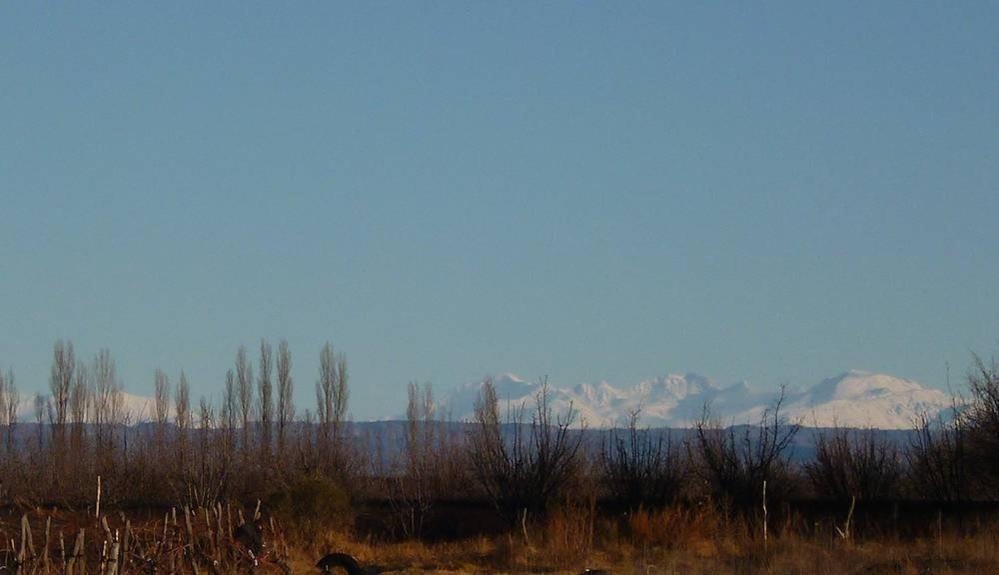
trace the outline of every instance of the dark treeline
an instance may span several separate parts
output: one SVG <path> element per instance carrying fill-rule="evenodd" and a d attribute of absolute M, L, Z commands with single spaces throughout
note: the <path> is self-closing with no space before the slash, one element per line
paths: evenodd
<path fill-rule="evenodd" d="M 191 396 L 190 383 L 182 371 L 175 380 L 159 369 L 153 374 L 154 398 L 143 420 L 126 408 L 123 387 L 110 352 L 103 349 L 90 359 L 78 358 L 71 342 L 54 345 L 49 394 L 32 397 L 32 417 L 20 422 L 17 407 L 23 403 L 12 369 L 0 374 L 0 504 L 55 505 L 78 509 L 93 504 L 98 475 L 102 478 L 105 505 L 134 507 L 181 504 L 210 507 L 217 503 L 264 500 L 265 504 L 314 507 L 349 516 L 360 502 L 377 502 L 386 510 L 391 531 L 409 537 L 423 537 L 428 522 L 457 500 L 486 506 L 500 524 L 513 528 L 569 508 L 585 515 L 599 508 L 634 511 L 709 504 L 730 514 L 757 518 L 766 500 L 772 510 L 803 502 L 872 508 L 906 501 L 956 505 L 999 499 L 999 368 L 976 357 L 968 376 L 969 397 L 946 416 L 922 417 L 902 445 L 875 429 L 802 430 L 782 416 L 780 399 L 751 426 L 723 427 L 707 410 L 688 434 L 641 428 L 637 411 L 625 428 L 582 434 L 574 410 L 556 414 L 550 406 L 547 381 L 531 405 L 502 406 L 490 381 L 484 384 L 472 420 L 458 425 L 438 409 L 429 384 L 409 383 L 406 419 L 396 433 L 365 436 L 348 421 L 349 373 L 347 360 L 328 343 L 320 350 L 315 385 L 316 403 L 303 411 L 293 404 L 292 353 L 284 341 L 275 349 L 264 340 L 253 353 L 241 346 L 224 380 L 220 403 Z M 797 433 L 815 433 L 815 456 L 804 462 L 791 460 L 791 445 Z"/>

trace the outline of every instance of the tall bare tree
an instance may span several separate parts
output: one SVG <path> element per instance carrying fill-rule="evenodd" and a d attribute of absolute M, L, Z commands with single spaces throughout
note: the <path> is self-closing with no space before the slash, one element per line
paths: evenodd
<path fill-rule="evenodd" d="M 86 365 L 80 360 L 75 370 L 73 382 L 70 390 L 69 403 L 69 418 L 71 426 L 70 448 L 76 456 L 72 458 L 75 468 L 84 460 L 81 456 L 85 449 L 85 426 L 87 421 L 90 404 L 90 380 L 89 371 Z M 75 474 L 80 474 L 81 470 L 77 469 Z"/>
<path fill-rule="evenodd" d="M 188 456 L 188 438 L 192 425 L 192 415 L 190 403 L 190 396 L 189 383 L 185 373 L 182 369 L 180 376 L 175 399 L 175 419 L 177 431 L 177 458 L 178 466 L 182 466 L 186 464 Z"/>
<path fill-rule="evenodd" d="M 185 479 L 188 501 L 193 505 L 211 507 L 221 499 L 225 491 L 231 462 L 220 449 L 226 448 L 213 440 L 216 423 L 215 409 L 203 395 L 200 400 L 198 422 L 198 448 L 191 458 L 192 460 L 185 475 Z"/>
<path fill-rule="evenodd" d="M 333 427 L 335 441 L 343 441 L 343 428 L 346 421 L 349 396 L 349 372 L 346 357 L 342 352 L 337 355 L 337 379 L 336 392 L 333 405 L 334 408 Z"/>
<path fill-rule="evenodd" d="M 191 429 L 193 416 L 191 411 L 190 398 L 190 388 L 186 373 L 182 370 L 180 375 L 179 382 L 175 399 L 175 424 L 180 429 Z"/>
<path fill-rule="evenodd" d="M 260 345 L 260 354 L 258 376 L 258 401 L 261 448 L 262 455 L 265 457 L 269 456 L 271 447 L 271 438 L 273 419 L 273 390 L 272 375 L 273 369 L 271 344 L 262 339 Z"/>
<path fill-rule="evenodd" d="M 444 441 L 436 441 L 439 437 L 443 440 L 444 427 L 438 430 L 433 399 L 432 388 L 429 383 L 422 386 L 416 382 L 409 382 L 408 387 L 408 398 L 406 414 L 405 455 L 400 472 L 391 474 L 390 501 L 404 533 L 411 537 L 421 537 L 424 523 L 435 502 L 442 494 L 447 465 Z"/>
<path fill-rule="evenodd" d="M 13 368 L 9 368 L 5 375 L 0 371 L 0 424 L 4 426 L 5 436 L 4 440 L 5 450 L 9 459 L 15 452 L 15 431 L 18 417 L 17 413 L 20 400 L 20 396 L 16 386 Z"/>
<path fill-rule="evenodd" d="M 282 340 L 278 347 L 277 366 L 278 402 L 277 407 L 278 429 L 278 449 L 280 454 L 284 454 L 288 425 L 295 419 L 295 409 L 293 401 L 293 381 L 291 375 L 292 358 L 287 341 Z"/>
<path fill-rule="evenodd" d="M 235 375 L 233 369 L 228 369 L 226 375 L 221 418 L 223 427 L 223 442 L 224 452 L 226 457 L 231 457 L 235 447 L 236 408 L 235 387 Z"/>
<path fill-rule="evenodd" d="M 158 445 L 163 445 L 166 440 L 166 426 L 168 421 L 170 396 L 170 385 L 168 376 L 161 369 L 157 369 L 154 374 L 154 409 L 156 428 L 156 440 Z"/>
<path fill-rule="evenodd" d="M 76 363 L 72 342 L 65 342 L 59 339 L 54 346 L 50 380 L 50 389 L 53 412 L 53 430 L 56 453 L 57 468 L 61 466 L 61 462 L 65 448 L 65 426 L 67 421 L 70 390 L 73 382 Z"/>
<path fill-rule="evenodd" d="M 97 450 L 100 458 L 104 458 L 101 454 L 106 451 L 110 432 L 109 427 L 114 398 L 121 385 L 117 376 L 116 365 L 108 349 L 101 349 L 95 357 L 92 370 L 93 400 L 93 422 L 95 426 Z"/>
<path fill-rule="evenodd" d="M 320 428 L 321 444 L 320 449 L 323 454 L 331 454 L 335 461 L 342 456 L 342 430 L 345 419 L 349 397 L 348 374 L 346 358 L 341 354 L 335 354 L 332 346 L 328 341 L 323 347 L 320 354 L 320 370 L 319 379 L 316 384 L 317 412 Z"/>
<path fill-rule="evenodd" d="M 46 412 L 51 412 L 51 402 L 45 396 L 40 393 L 35 393 L 33 401 L 33 410 L 37 432 L 37 445 L 38 455 L 40 456 L 44 448 L 44 428 L 43 424 L 45 419 Z"/>
<path fill-rule="evenodd" d="M 335 358 L 332 346 L 327 342 L 321 350 L 320 359 L 319 378 L 316 384 L 317 410 L 317 417 L 320 428 L 320 436 L 323 442 L 319 449 L 325 451 L 331 439 L 332 431 L 332 420 L 334 397 L 337 381 Z"/>
<path fill-rule="evenodd" d="M 248 360 L 246 346 L 240 346 L 236 359 L 236 374 L 237 394 L 242 426 L 242 453 L 244 458 L 249 457 L 250 441 L 250 423 L 253 406 L 253 379 L 252 366 Z"/>

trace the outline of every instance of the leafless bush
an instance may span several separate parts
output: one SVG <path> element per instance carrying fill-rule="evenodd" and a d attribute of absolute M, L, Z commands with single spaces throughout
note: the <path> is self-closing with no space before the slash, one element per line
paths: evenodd
<path fill-rule="evenodd" d="M 569 430 L 577 415 L 571 404 L 564 414 L 554 415 L 549 403 L 551 393 L 545 377 L 535 398 L 536 404 L 529 428 L 524 423 L 525 404 L 521 404 L 509 413 L 506 421 L 513 437 L 505 438 L 498 411 L 498 399 L 491 381 L 485 382 L 475 408 L 474 429 L 470 436 L 470 459 L 479 484 L 502 516 L 511 522 L 516 520 L 519 514 L 544 514 L 562 493 L 563 488 L 569 483 L 578 464 L 582 435 Z"/>
<path fill-rule="evenodd" d="M 224 444 L 215 432 L 218 423 L 214 409 L 206 398 L 202 395 L 199 406 L 197 440 L 197 447 L 192 456 L 192 462 L 184 469 L 183 480 L 183 495 L 188 505 L 212 507 L 224 499 L 228 483 L 231 462 L 224 454 Z"/>
<path fill-rule="evenodd" d="M 702 475 L 715 494 L 742 510 L 754 509 L 762 500 L 762 485 L 765 480 L 768 486 L 768 497 L 776 501 L 786 497 L 794 490 L 789 461 L 789 446 L 799 430 L 799 425 L 788 423 L 781 414 L 784 392 L 783 387 L 773 406 L 763 411 L 758 426 L 745 426 L 738 432 L 734 426 L 724 429 L 711 418 L 708 405 L 696 426 L 697 452 Z"/>
<path fill-rule="evenodd" d="M 967 447 L 968 431 L 964 416 L 957 414 L 949 421 L 940 416 L 934 417 L 924 414 L 916 422 L 905 456 L 910 483 L 916 495 L 923 498 L 936 501 L 955 502 L 967 501 L 971 498 L 970 474 L 971 470 Z"/>
<path fill-rule="evenodd" d="M 438 413 L 430 384 L 421 385 L 412 381 L 408 386 L 407 417 L 401 461 L 388 470 L 388 490 L 389 500 L 403 534 L 410 537 L 421 538 L 425 523 L 434 506 L 442 500 L 455 497 L 464 491 L 465 475 L 464 463 L 457 436 L 451 428 L 447 416 Z"/>
<path fill-rule="evenodd" d="M 639 429 L 638 424 L 640 412 L 636 410 L 630 414 L 627 430 L 612 430 L 608 434 L 600 452 L 599 460 L 605 486 L 612 497 L 634 511 L 640 506 L 657 507 L 668 505 L 676 500 L 687 476 L 688 465 L 679 448 L 674 442 L 669 429 Z"/>
<path fill-rule="evenodd" d="M 999 497 L 999 366 L 995 358 L 987 362 L 978 356 L 974 356 L 973 366 L 968 375 L 968 382 L 971 395 L 971 402 L 966 414 L 970 462 L 976 471 L 977 485 L 982 495 L 991 498 Z"/>
<path fill-rule="evenodd" d="M 886 439 L 884 432 L 873 429 L 853 430 L 843 428 L 816 434 L 814 460 L 805 465 L 805 470 L 818 496 L 849 502 L 853 496 L 862 501 L 888 500 L 898 496 L 899 481 L 902 476 L 902 468 L 898 446 Z"/>

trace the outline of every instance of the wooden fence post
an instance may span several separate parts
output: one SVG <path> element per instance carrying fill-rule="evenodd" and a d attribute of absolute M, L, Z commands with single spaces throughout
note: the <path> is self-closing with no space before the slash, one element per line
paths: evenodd
<path fill-rule="evenodd" d="M 51 516 L 48 516 L 46 520 L 43 557 L 43 570 L 45 575 L 49 575 L 50 561 L 49 555 L 50 539 Z"/>

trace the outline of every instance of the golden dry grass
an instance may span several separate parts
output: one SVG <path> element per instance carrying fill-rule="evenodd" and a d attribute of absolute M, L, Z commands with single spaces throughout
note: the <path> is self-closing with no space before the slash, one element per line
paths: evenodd
<path fill-rule="evenodd" d="M 766 545 L 752 525 L 707 509 L 676 508 L 653 512 L 642 510 L 621 517 L 600 517 L 590 508 L 579 506 L 555 510 L 545 522 L 528 523 L 526 533 L 519 527 L 506 534 L 430 544 L 417 541 L 387 541 L 330 530 L 315 532 L 309 540 L 289 541 L 287 563 L 295 574 L 319 573 L 314 566 L 316 559 L 331 551 L 348 552 L 365 565 L 380 565 L 402 574 L 477 574 L 580 573 L 585 567 L 603 569 L 615 574 L 824 575 L 855 574 L 873 575 L 976 574 L 999 573 L 999 525 L 979 525 L 967 536 L 951 532 L 909 540 L 886 537 L 848 541 L 832 534 L 800 535 L 789 529 L 770 537 Z M 53 532 L 71 533 L 90 520 L 78 514 L 38 510 L 30 512 L 36 545 L 41 544 L 43 518 L 53 517 Z M 18 515 L 10 512 L 0 516 L 0 532 L 7 540 L 18 536 Z M 134 518 L 133 525 L 144 531 L 159 532 L 158 520 Z M 258 572 L 277 573 L 281 571 L 264 566 Z"/>
<path fill-rule="evenodd" d="M 339 548 L 353 553 L 364 563 L 395 567 L 399 573 L 435 573 L 466 574 L 479 573 L 512 574 L 535 573 L 576 574 L 586 567 L 605 569 L 614 574 L 671 575 L 745 574 L 818 575 L 860 574 L 870 575 L 977 574 L 999 573 L 999 540 L 991 537 L 945 538 L 943 542 L 920 540 L 908 542 L 868 542 L 854 545 L 831 541 L 824 543 L 787 538 L 772 541 L 766 550 L 758 545 L 721 544 L 705 541 L 676 549 L 623 547 L 612 549 L 595 549 L 568 562 L 543 548 L 529 548 L 512 538 L 433 545 L 407 543 L 370 546 L 354 543 Z M 292 565 L 295 573 L 315 572 L 313 557 L 296 552 Z"/>
<path fill-rule="evenodd" d="M 903 540 L 887 538 L 849 542 L 836 536 L 800 536 L 790 533 L 770 537 L 767 544 L 743 522 L 727 519 L 718 513 L 686 509 L 672 509 L 655 512 L 639 511 L 615 522 L 590 516 L 585 509 L 555 511 L 543 525 L 528 526 L 527 538 L 519 528 L 504 536 L 479 538 L 440 544 L 364 542 L 342 537 L 329 539 L 327 551 L 335 549 L 352 553 L 364 563 L 398 568 L 400 573 L 503 574 L 543 573 L 575 574 L 588 567 L 603 569 L 615 574 L 670 575 L 692 574 L 747 575 L 829 575 L 852 574 L 876 575 L 975 574 L 999 573 L 999 528 L 985 527 L 966 537 L 945 533 L 941 536 Z M 299 549 L 295 558 L 296 573 L 308 573 L 314 555 Z"/>

